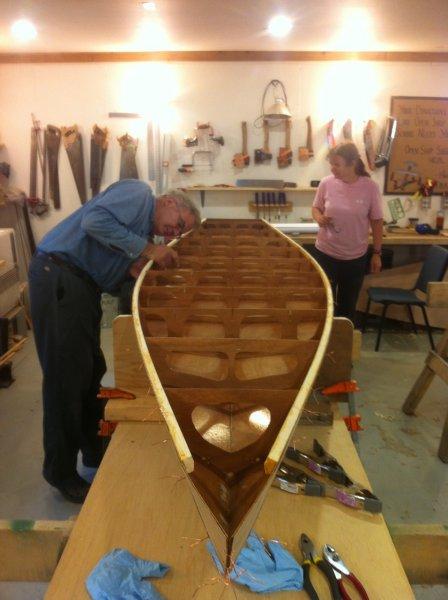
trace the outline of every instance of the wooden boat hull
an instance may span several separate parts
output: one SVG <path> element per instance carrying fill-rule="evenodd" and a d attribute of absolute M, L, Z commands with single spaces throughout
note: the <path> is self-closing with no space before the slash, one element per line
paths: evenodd
<path fill-rule="evenodd" d="M 182 237 L 175 246 L 181 261 L 178 269 L 157 271 L 149 264 L 136 283 L 133 300 L 133 316 L 139 346 L 147 373 L 186 474 L 198 510 L 222 563 L 228 568 L 233 564 L 252 527 L 297 423 L 320 366 L 329 337 L 332 319 L 331 289 L 320 267 L 304 250 L 266 222 L 259 220 L 205 220 L 200 229 Z"/>

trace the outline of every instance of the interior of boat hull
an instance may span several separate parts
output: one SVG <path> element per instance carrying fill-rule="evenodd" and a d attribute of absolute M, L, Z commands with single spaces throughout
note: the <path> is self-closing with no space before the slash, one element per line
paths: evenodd
<path fill-rule="evenodd" d="M 328 290 L 320 269 L 302 250 L 264 221 L 206 220 L 200 229 L 182 238 L 176 246 L 180 259 L 179 268 L 160 271 L 149 268 L 141 282 L 138 294 L 139 321 L 148 352 L 173 414 L 194 461 L 194 469 L 188 475 L 196 503 L 221 560 L 229 566 L 247 535 L 248 515 L 254 519 L 275 473 L 266 469 L 267 458 L 295 404 L 304 381 L 315 362 L 328 322 Z"/>

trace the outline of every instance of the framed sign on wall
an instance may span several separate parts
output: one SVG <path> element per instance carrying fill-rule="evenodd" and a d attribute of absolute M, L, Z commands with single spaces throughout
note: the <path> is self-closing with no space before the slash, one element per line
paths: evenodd
<path fill-rule="evenodd" d="M 384 194 L 413 194 L 428 178 L 437 181 L 434 190 L 435 195 L 448 191 L 448 98 L 392 96 L 391 101 L 391 115 L 397 119 L 397 132 L 393 145 L 389 163 L 386 168 Z"/>

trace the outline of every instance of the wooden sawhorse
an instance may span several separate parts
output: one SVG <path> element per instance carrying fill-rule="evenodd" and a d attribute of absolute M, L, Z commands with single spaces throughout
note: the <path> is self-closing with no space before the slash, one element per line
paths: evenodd
<path fill-rule="evenodd" d="M 432 381 L 435 375 L 439 375 L 448 385 L 448 327 L 435 350 L 430 350 L 427 356 L 425 365 L 423 369 L 406 399 L 402 407 L 403 412 L 408 415 L 415 415 L 415 410 Z M 440 283 L 430 283 L 428 287 L 428 306 L 448 307 L 448 282 L 442 282 Z M 443 462 L 448 463 L 448 413 L 447 415 L 442 434 L 438 455 Z"/>

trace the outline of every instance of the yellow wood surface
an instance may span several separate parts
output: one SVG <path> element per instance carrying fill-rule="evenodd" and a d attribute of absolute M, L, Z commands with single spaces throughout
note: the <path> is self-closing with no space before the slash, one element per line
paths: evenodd
<path fill-rule="evenodd" d="M 435 308 L 448 308 L 448 281 L 443 281 L 441 282 L 430 282 L 428 285 L 428 299 L 427 297 L 428 306 Z"/>
<path fill-rule="evenodd" d="M 29 63 L 65 63 L 124 62 L 216 62 L 240 62 L 325 61 L 349 61 L 358 60 L 390 62 L 414 62 L 443 63 L 448 62 L 448 52 L 379 51 L 352 52 L 340 51 L 294 51 L 266 50 L 262 51 L 250 50 L 213 50 L 211 51 L 165 51 L 143 52 L 6 52 L 0 53 L 0 64 Z"/>
<path fill-rule="evenodd" d="M 403 228 L 403 231 L 397 232 L 389 232 L 385 233 L 382 241 L 383 246 L 398 245 L 448 245 L 448 230 L 444 230 L 443 234 L 435 235 L 424 235 L 418 234 L 414 231 Z M 302 245 L 309 244 L 314 244 L 316 240 L 316 234 L 301 234 L 299 235 L 291 236 L 296 242 Z M 372 243 L 372 238 L 370 235 L 369 239 L 369 243 Z"/>
<path fill-rule="evenodd" d="M 2 557 L 0 561 L 0 581 L 50 581 L 55 568 L 73 526 L 73 521 L 14 521 L 0 520 L 0 545 Z"/>
<path fill-rule="evenodd" d="M 85 586 L 86 577 L 102 556 L 113 548 L 122 547 L 143 558 L 168 563 L 171 567 L 170 574 L 154 583 L 167 600 L 193 598 L 197 600 L 235 600 L 234 592 L 221 581 L 205 548 L 204 539 L 206 535 L 165 424 L 147 423 L 123 423 L 118 426 L 47 592 L 46 600 L 85 600 L 89 598 Z M 347 508 L 330 499 L 297 496 L 271 488 L 255 525 L 256 531 L 265 538 L 279 538 L 298 559 L 297 541 L 301 532 L 306 532 L 319 548 L 327 541 L 339 550 L 345 561 L 364 584 L 370 598 L 377 600 L 410 600 L 414 597 L 382 517 Z M 353 478 L 367 485 L 368 481 L 344 424 L 338 420 L 333 428 L 299 427 L 293 438 L 299 448 L 311 450 L 312 438 L 316 436 L 328 451 L 339 459 Z M 312 576 L 322 598 L 329 598 L 327 588 L 316 568 Z M 305 592 L 283 593 L 263 597 L 290 600 L 307 597 Z M 238 586 L 236 595 L 239 600 L 254 598 L 253 594 Z"/>
<path fill-rule="evenodd" d="M 408 576 L 413 583 L 420 584 L 448 584 L 448 532 L 446 526 L 435 524 L 412 525 L 408 524 L 398 524 L 390 527 L 390 531 L 395 545 L 406 570 Z"/>
<path fill-rule="evenodd" d="M 239 192 L 260 192 L 264 191 L 283 192 L 297 192 L 301 193 L 306 192 L 316 192 L 317 188 L 307 187 L 256 187 L 234 186 L 194 186 L 183 188 L 187 191 L 194 191 Z"/>
<path fill-rule="evenodd" d="M 108 401 L 105 408 L 105 420 L 118 421 L 134 419 L 143 421 L 150 420 L 159 421 L 163 419 L 160 413 L 159 407 L 144 367 L 141 355 L 138 348 L 132 316 L 122 315 L 115 319 L 113 325 L 114 360 L 115 387 L 134 393 L 137 397 L 132 400 L 113 399 Z"/>

